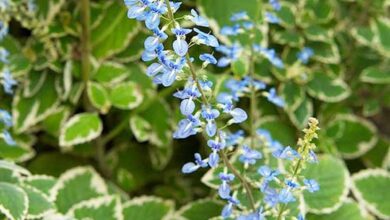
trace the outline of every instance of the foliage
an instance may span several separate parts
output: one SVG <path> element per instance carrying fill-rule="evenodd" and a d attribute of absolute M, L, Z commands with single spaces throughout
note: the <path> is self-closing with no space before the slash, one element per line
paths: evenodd
<path fill-rule="evenodd" d="M 95 0 L 66 1 L 62 0 L 0 0 L 0 82 L 3 88 L 0 95 L 0 219 L 155 219 L 184 220 L 222 219 L 221 214 L 228 219 L 303 219 L 386 219 L 390 219 L 388 203 L 390 196 L 386 189 L 390 182 L 390 149 L 388 117 L 390 106 L 390 20 L 388 0 L 365 1 L 361 0 L 244 0 L 183 0 L 168 4 L 162 0 L 154 11 L 142 6 L 144 0 L 107 1 Z M 159 68 L 168 62 L 175 75 Z M 158 42 L 164 43 L 164 51 L 158 49 Z M 165 26 L 163 33 L 154 30 Z M 279 175 L 269 176 L 272 170 Z"/>

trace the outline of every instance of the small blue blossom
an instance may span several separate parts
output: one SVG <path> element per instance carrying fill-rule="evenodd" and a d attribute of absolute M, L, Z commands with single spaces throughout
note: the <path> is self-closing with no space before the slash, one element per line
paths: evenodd
<path fill-rule="evenodd" d="M 208 106 L 208 107 L 203 106 L 202 108 L 202 112 L 201 114 L 203 118 L 207 121 L 206 128 L 206 132 L 208 136 L 213 137 L 216 133 L 217 128 L 216 125 L 215 119 L 220 115 L 219 111 L 216 109 L 212 109 L 212 108 Z"/>
<path fill-rule="evenodd" d="M 176 54 L 180 56 L 184 56 L 187 54 L 188 50 L 188 44 L 185 40 L 185 36 L 192 31 L 189 29 L 180 28 L 177 28 L 172 30 L 173 31 L 171 32 L 175 34 L 177 39 L 173 42 L 173 47 Z"/>
<path fill-rule="evenodd" d="M 199 117 L 198 115 L 192 116 L 194 115 L 188 115 L 187 118 L 183 119 L 179 122 L 177 130 L 174 132 L 173 137 L 173 138 L 178 139 L 183 139 L 196 134 L 200 125 Z"/>
<path fill-rule="evenodd" d="M 224 55 L 218 61 L 217 67 L 225 67 L 229 65 L 232 62 L 236 60 L 240 57 L 241 54 L 243 49 L 240 44 L 236 43 L 235 42 L 232 46 L 228 46 L 222 45 L 216 48 L 216 50 Z"/>
<path fill-rule="evenodd" d="M 230 18 L 230 20 L 233 22 L 238 21 L 245 20 L 249 19 L 249 17 L 246 11 L 240 11 L 242 12 L 234 13 Z"/>
<path fill-rule="evenodd" d="M 280 22 L 279 18 L 275 15 L 274 14 L 269 12 L 265 12 L 265 17 L 268 22 L 272 24 L 279 24 Z"/>
<path fill-rule="evenodd" d="M 234 180 L 234 176 L 233 174 L 225 173 L 221 173 L 220 172 L 219 177 L 222 182 L 221 185 L 220 185 L 218 190 L 219 196 L 223 199 L 228 199 L 230 196 L 231 189 L 230 188 L 229 183 Z"/>
<path fill-rule="evenodd" d="M 247 30 L 249 30 L 253 28 L 254 27 L 254 23 L 250 21 L 246 21 L 242 23 L 242 27 Z"/>
<path fill-rule="evenodd" d="M 16 144 L 16 143 L 10 134 L 7 130 L 3 130 L 1 135 L 6 143 L 11 146 L 15 146 Z"/>
<path fill-rule="evenodd" d="M 245 164 L 252 164 L 252 165 L 256 163 L 256 160 L 258 160 L 262 158 L 262 154 L 259 151 L 252 149 L 249 147 L 245 145 L 244 147 L 243 145 L 243 151 L 239 158 L 240 161 Z"/>
<path fill-rule="evenodd" d="M 300 60 L 303 64 L 307 64 L 310 58 L 314 55 L 314 51 L 313 49 L 308 47 L 304 47 L 301 51 L 297 53 L 297 57 L 299 61 Z"/>
<path fill-rule="evenodd" d="M 267 95 L 267 100 L 279 107 L 284 107 L 285 103 L 283 99 L 279 96 L 277 95 L 276 90 L 275 88 L 271 88 L 269 91 L 269 93 Z"/>
<path fill-rule="evenodd" d="M 8 62 L 8 58 L 9 54 L 8 50 L 4 49 L 5 48 L 0 48 L 0 62 L 7 64 Z"/>
<path fill-rule="evenodd" d="M 10 3 L 10 0 L 0 0 L 0 11 L 4 11 L 7 10 L 10 5 L 11 1 Z"/>
<path fill-rule="evenodd" d="M 225 147 L 225 143 L 223 141 L 213 140 L 208 140 L 207 144 L 212 150 L 212 152 L 209 157 L 209 163 L 210 167 L 216 167 L 218 165 L 219 159 L 218 152 L 224 148 Z"/>
<path fill-rule="evenodd" d="M 266 220 L 265 215 L 263 211 L 263 207 L 261 207 L 254 213 L 250 213 L 247 215 L 241 215 L 235 220 Z"/>
<path fill-rule="evenodd" d="M 268 184 L 266 184 L 266 187 L 261 188 L 264 195 L 264 201 L 268 206 L 272 207 L 276 206 L 279 202 L 279 195 L 276 190 L 268 186 Z"/>
<path fill-rule="evenodd" d="M 12 117 L 10 113 L 8 111 L 1 109 L 0 110 L 0 122 L 1 122 L 7 127 L 12 127 L 13 123 L 12 121 Z"/>
<path fill-rule="evenodd" d="M 289 146 L 286 147 L 286 148 L 275 150 L 277 151 L 272 152 L 272 155 L 276 158 L 288 160 L 293 160 L 299 158 L 300 158 L 300 156 L 298 152 L 294 150 Z"/>
<path fill-rule="evenodd" d="M 28 0 L 27 5 L 28 11 L 31 12 L 35 12 L 37 10 L 37 6 L 35 2 L 35 0 Z"/>
<path fill-rule="evenodd" d="M 192 9 L 191 12 L 192 16 L 191 18 L 192 22 L 193 22 L 198 26 L 209 27 L 209 24 L 206 18 L 203 17 L 198 15 L 199 14 L 195 11 L 197 10 Z"/>
<path fill-rule="evenodd" d="M 200 60 L 205 62 L 204 66 L 207 66 L 207 64 L 213 64 L 213 65 L 217 64 L 217 60 L 216 59 L 212 54 L 211 54 L 206 53 L 202 54 L 199 56 Z"/>
<path fill-rule="evenodd" d="M 186 173 L 191 173 L 197 170 L 202 167 L 202 168 L 206 168 L 208 166 L 206 158 L 205 160 L 202 159 L 200 154 L 199 153 L 195 153 L 194 158 L 195 156 L 195 163 L 191 162 L 186 163 L 182 168 L 182 172 L 188 174 Z"/>
<path fill-rule="evenodd" d="M 240 26 L 239 24 L 236 24 L 232 26 L 223 26 L 220 31 L 221 36 L 222 35 L 229 36 L 235 36 L 243 32 L 243 31 Z"/>
<path fill-rule="evenodd" d="M 320 188 L 318 183 L 316 183 L 318 182 L 312 179 L 304 179 L 303 181 L 305 185 L 306 186 L 308 191 L 312 193 L 318 191 Z"/>
<path fill-rule="evenodd" d="M 269 0 L 269 2 L 274 10 L 278 11 L 282 8 L 281 7 L 279 0 Z"/>
<path fill-rule="evenodd" d="M 268 49 L 256 44 L 253 46 L 254 51 L 258 52 L 267 58 L 267 60 L 273 64 L 276 67 L 280 69 L 283 69 L 284 67 L 284 65 L 282 61 L 277 55 L 274 49 Z"/>
<path fill-rule="evenodd" d="M 4 38 L 8 33 L 8 25 L 2 21 L 0 19 L 0 40 L 3 40 Z"/>
<path fill-rule="evenodd" d="M 289 189 L 282 189 L 279 194 L 278 197 L 279 202 L 286 204 L 292 202 L 296 201 L 296 200 L 292 193 Z"/>
<path fill-rule="evenodd" d="M 194 31 L 199 34 L 194 37 L 194 42 L 202 44 L 213 47 L 218 47 L 219 45 L 217 38 L 212 35 L 205 33 L 196 28 L 194 28 Z"/>
<path fill-rule="evenodd" d="M 227 218 L 231 216 L 233 209 L 233 207 L 239 204 L 240 203 L 239 200 L 236 199 L 232 197 L 229 197 L 228 200 L 228 204 L 224 206 L 224 207 L 221 214 L 223 218 Z"/>
<path fill-rule="evenodd" d="M 277 170 L 273 170 L 269 167 L 265 165 L 261 166 L 258 170 L 258 173 L 262 176 L 263 176 L 265 181 L 268 182 L 273 180 L 281 173 Z"/>
<path fill-rule="evenodd" d="M 14 79 L 8 68 L 4 68 L 2 75 L 2 82 L 4 89 L 4 91 L 8 94 L 13 94 L 13 92 L 12 87 L 16 85 L 17 85 L 17 83 Z"/>
<path fill-rule="evenodd" d="M 288 188 L 293 189 L 297 189 L 295 188 L 299 187 L 299 184 L 291 180 L 285 180 L 285 183 Z"/>

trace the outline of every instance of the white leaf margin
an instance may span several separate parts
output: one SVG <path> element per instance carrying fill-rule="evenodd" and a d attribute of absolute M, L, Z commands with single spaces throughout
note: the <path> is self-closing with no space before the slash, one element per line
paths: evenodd
<path fill-rule="evenodd" d="M 150 202 L 155 202 L 162 203 L 168 207 L 169 207 L 169 211 L 168 212 L 162 219 L 163 220 L 171 220 L 174 215 L 174 203 L 170 200 L 165 200 L 161 198 L 153 196 L 140 196 L 142 197 L 137 197 L 132 199 L 128 201 L 123 204 L 123 211 L 127 208 L 131 206 L 141 206 L 145 203 Z"/>
<path fill-rule="evenodd" d="M 352 175 L 352 180 L 351 189 L 357 200 L 372 213 L 377 216 L 384 220 L 386 220 L 390 219 L 390 216 L 384 214 L 379 211 L 374 204 L 369 203 L 364 199 L 362 194 L 356 186 L 355 181 L 367 178 L 373 176 L 380 176 L 388 178 L 390 178 L 390 173 L 385 170 L 377 168 L 378 169 L 367 169 L 359 171 L 359 172 Z"/>
<path fill-rule="evenodd" d="M 108 205 L 112 203 L 115 203 L 115 207 L 114 214 L 113 218 L 117 220 L 124 220 L 124 217 L 122 211 L 122 204 L 119 196 L 105 196 L 101 197 L 95 198 L 80 202 L 81 203 L 76 204 L 70 208 L 66 215 L 74 217 L 75 211 L 79 209 L 86 208 L 93 208 L 97 209 L 101 206 L 104 205 Z"/>
<path fill-rule="evenodd" d="M 104 195 L 108 195 L 108 190 L 107 186 L 104 181 L 96 172 L 92 167 L 87 166 L 85 167 L 77 167 L 69 170 L 63 173 L 59 178 L 57 182 L 50 191 L 50 197 L 49 197 L 51 201 L 55 201 L 57 197 L 59 191 L 65 187 L 67 182 L 74 179 L 76 177 L 87 173 L 91 173 L 92 174 L 92 178 L 90 183 L 91 185 L 91 189 L 94 189 L 96 193 Z"/>
<path fill-rule="evenodd" d="M 53 208 L 47 210 L 41 213 L 36 215 L 32 215 L 28 213 L 27 214 L 26 218 L 29 219 L 37 219 L 42 218 L 50 213 L 54 212 L 55 210 L 54 205 L 53 203 Z M 40 195 L 44 198 L 49 202 L 52 202 L 49 197 L 39 190 L 32 186 L 27 184 L 22 184 L 23 189 L 24 188 L 27 188 L 32 191 Z"/>
<path fill-rule="evenodd" d="M 23 204 L 25 208 L 23 211 L 22 216 L 16 216 L 16 218 L 13 217 L 15 216 L 12 216 L 9 210 L 1 204 L 0 205 L 0 213 L 2 213 L 10 220 L 23 220 L 26 215 L 27 215 L 29 204 L 28 198 L 26 193 L 23 189 L 19 187 L 9 183 L 1 182 L 1 184 L 5 184 L 15 188 L 15 189 L 23 194 L 24 198 L 24 202 Z"/>

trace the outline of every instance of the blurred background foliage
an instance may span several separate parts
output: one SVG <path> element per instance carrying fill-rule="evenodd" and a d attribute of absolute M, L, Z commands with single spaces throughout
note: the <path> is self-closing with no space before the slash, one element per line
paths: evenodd
<path fill-rule="evenodd" d="M 82 39 L 81 11 L 79 1 L 51 0 L 36 0 L 36 12 L 29 12 L 23 0 L 14 0 L 17 6 L 10 16 L 10 33 L 0 44 L 10 52 L 11 71 L 20 84 L 13 97 L 0 93 L 0 107 L 13 113 L 14 121 L 13 134 L 18 146 L 10 147 L 0 139 L 0 157 L 18 163 L 34 174 L 45 174 L 62 179 L 65 171 L 78 166 L 93 166 L 112 188 L 124 195 L 132 197 L 151 195 L 171 200 L 179 207 L 201 198 L 213 197 L 214 193 L 200 181 L 202 172 L 187 177 L 180 173 L 181 166 L 187 161 L 192 160 L 194 151 L 207 152 L 202 135 L 182 141 L 173 141 L 171 134 L 180 118 L 177 100 L 173 99 L 172 93 L 181 86 L 166 88 L 155 87 L 145 73 L 146 66 L 139 61 L 147 33 L 142 25 L 126 17 L 126 8 L 121 0 L 102 1 L 95 0 L 90 3 L 91 22 L 90 29 L 90 73 L 87 80 L 83 79 L 82 57 Z M 258 103 L 258 127 L 269 130 L 273 137 L 285 145 L 295 146 L 297 138 L 311 116 L 319 118 L 321 128 L 318 142 L 319 150 L 332 160 L 320 172 L 346 169 L 346 177 L 341 172 L 340 183 L 330 187 L 342 187 L 333 204 L 309 204 L 309 219 L 360 219 L 338 216 L 342 209 L 352 210 L 359 216 L 359 208 L 351 198 L 346 199 L 351 185 L 350 176 L 364 169 L 374 169 L 386 173 L 390 168 L 390 118 L 390 0 L 283 0 L 281 10 L 275 13 L 281 20 L 281 24 L 272 24 L 262 21 L 262 28 L 258 32 L 258 41 L 275 49 L 285 62 L 286 68 L 282 70 L 273 68 L 267 60 L 257 60 L 256 65 L 256 78 L 276 87 L 286 102 L 286 109 L 278 109 L 260 97 Z M 188 13 L 190 9 L 196 8 L 211 21 L 213 32 L 226 44 L 232 43 L 231 39 L 219 35 L 220 27 L 230 24 L 229 18 L 232 13 L 244 10 L 252 17 L 257 13 L 265 13 L 269 8 L 266 0 L 261 5 L 255 0 L 184 0 L 180 13 Z M 367 172 L 374 176 L 363 180 L 359 189 L 359 175 L 354 176 L 353 190 L 379 196 L 365 199 L 371 213 L 385 219 L 390 217 L 389 203 L 380 199 L 389 198 L 388 189 L 390 178 L 388 174 L 375 176 L 375 172 Z M 218 85 L 222 85 L 228 75 L 243 76 L 248 68 L 248 60 L 238 59 L 227 69 L 209 68 L 205 74 Z M 314 49 L 314 56 L 306 66 L 296 62 L 296 53 L 305 46 Z M 218 216 L 220 204 L 204 200 L 198 208 L 210 212 L 209 217 Z M 248 37 L 244 33 L 240 40 L 240 44 L 248 44 Z M 195 215 L 187 219 L 206 219 Z M 195 55 L 205 51 L 190 51 Z M 65 210 L 70 207 L 57 205 Z M 87 169 L 83 173 L 93 172 Z M 249 104 L 244 101 L 241 106 Z"/>

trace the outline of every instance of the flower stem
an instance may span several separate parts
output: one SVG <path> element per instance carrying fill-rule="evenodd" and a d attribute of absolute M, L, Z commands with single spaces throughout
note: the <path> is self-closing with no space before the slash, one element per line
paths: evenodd
<path fill-rule="evenodd" d="M 82 0 L 80 1 L 81 7 L 81 27 L 82 31 L 81 36 L 81 68 L 82 78 L 85 88 L 87 87 L 88 79 L 89 81 L 90 67 L 90 61 L 89 59 L 91 50 L 90 39 L 90 10 L 89 5 L 90 7 L 90 1 L 88 0 Z"/>

